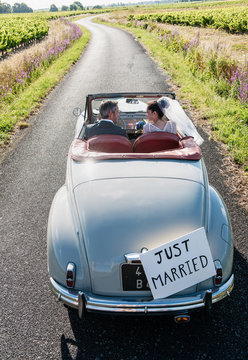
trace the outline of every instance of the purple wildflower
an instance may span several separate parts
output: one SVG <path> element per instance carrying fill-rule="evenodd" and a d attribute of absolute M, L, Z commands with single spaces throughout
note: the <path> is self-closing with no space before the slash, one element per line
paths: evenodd
<path fill-rule="evenodd" d="M 14 74 L 8 79 L 8 83 L 0 87 L 0 98 L 4 99 L 7 95 L 13 93 L 17 93 L 19 88 L 24 86 L 33 76 L 37 77 L 37 72 L 42 67 L 46 68 L 51 62 L 70 46 L 71 42 L 82 36 L 82 30 L 75 24 L 73 24 L 66 20 L 62 19 L 61 20 L 67 27 L 62 32 L 58 34 L 53 38 L 52 42 L 48 43 L 48 46 L 45 51 L 38 51 L 36 56 L 30 57 L 29 58 L 25 55 L 22 63 L 18 72 Z"/>
<path fill-rule="evenodd" d="M 240 101 L 244 103 L 247 103 L 248 101 L 248 62 L 247 62 L 241 67 L 237 67 L 237 68 L 234 72 L 233 70 L 232 76 L 230 82 L 233 87 L 237 89 L 237 96 Z"/>

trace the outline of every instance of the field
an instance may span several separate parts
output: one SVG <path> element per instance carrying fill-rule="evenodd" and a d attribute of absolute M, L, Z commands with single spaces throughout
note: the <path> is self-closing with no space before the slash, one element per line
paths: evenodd
<path fill-rule="evenodd" d="M 185 3 L 164 5 L 164 7 L 131 8 L 132 10 L 116 12 L 101 18 L 101 20 L 110 24 L 121 27 L 131 32 L 141 41 L 151 54 L 171 76 L 173 83 L 178 87 L 178 94 L 182 99 L 190 101 L 196 110 L 202 114 L 204 124 L 210 124 L 213 136 L 225 143 L 227 148 L 231 153 L 236 162 L 242 166 L 244 170 L 248 172 L 248 64 L 246 56 L 248 52 L 248 34 L 247 30 L 248 16 L 248 1 L 225 1 L 223 2 Z"/>
<path fill-rule="evenodd" d="M 41 100 L 61 78 L 73 63 L 78 59 L 90 38 L 89 32 L 85 29 L 80 28 L 68 20 L 72 21 L 83 16 L 105 12 L 106 13 L 113 11 L 115 9 L 95 9 L 93 10 L 54 12 L 46 12 L 22 14 L 0 14 L 0 148 L 6 145 L 17 128 L 22 128 L 28 126 L 26 120 L 38 105 Z M 47 75 L 45 74 L 53 68 L 56 73 Z M 67 58 L 67 63 L 62 60 Z"/>
<path fill-rule="evenodd" d="M 127 20 L 148 21 L 156 23 L 161 23 L 181 25 L 191 26 L 206 27 L 210 27 L 218 29 L 222 29 L 232 33 L 237 33 L 248 32 L 248 9 L 247 5 L 240 5 L 238 6 L 228 6 L 224 8 L 222 7 L 217 10 L 216 12 L 216 8 L 207 8 L 190 10 L 170 11 L 169 10 L 162 12 L 157 13 L 130 15 Z"/>
<path fill-rule="evenodd" d="M 48 24 L 49 28 L 48 34 L 44 37 L 42 41 L 20 51 L 14 52 L 11 51 L 9 56 L 0 62 L 0 147 L 7 145 L 14 131 L 28 126 L 27 120 L 29 116 L 38 106 L 40 102 L 56 84 L 70 67 L 78 59 L 90 38 L 89 33 L 86 29 L 83 29 L 63 18 L 55 20 L 50 20 Z M 39 18 L 42 24 L 44 20 L 44 14 Z M 34 16 L 33 21 L 38 18 Z M 31 15 L 28 19 L 32 19 Z"/>
<path fill-rule="evenodd" d="M 34 39 L 38 40 L 47 35 L 48 35 L 49 26 L 46 20 L 39 16 L 27 17 L 23 17 L 17 16 L 13 18 L 7 17 L 0 18 L 0 50 L 2 51 L 17 47 L 21 44 L 26 43 Z"/>
<path fill-rule="evenodd" d="M 66 18 L 68 17 L 73 19 L 74 17 L 91 13 L 92 14 L 102 13 L 104 11 L 100 9 L 96 9 L 91 11 L 86 10 L 82 11 L 78 11 L 50 12 L 35 13 L 21 14 L 0 14 L 0 50 L 2 54 L 10 50 L 30 42 L 34 40 L 39 40 L 44 37 L 48 35 L 49 27 L 49 22 L 61 18 L 61 17 Z M 112 11 L 107 9 L 105 12 Z"/>

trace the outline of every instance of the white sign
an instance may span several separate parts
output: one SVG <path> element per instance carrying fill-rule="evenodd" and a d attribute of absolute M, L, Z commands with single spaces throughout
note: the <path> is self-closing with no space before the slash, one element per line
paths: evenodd
<path fill-rule="evenodd" d="M 140 254 L 140 258 L 154 299 L 164 298 L 185 289 L 209 278 L 215 275 L 216 272 L 204 227 L 196 230 L 177 239 L 144 253 Z"/>

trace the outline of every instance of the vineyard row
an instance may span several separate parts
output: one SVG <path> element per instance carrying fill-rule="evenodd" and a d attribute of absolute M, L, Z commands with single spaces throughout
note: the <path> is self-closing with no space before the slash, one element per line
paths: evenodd
<path fill-rule="evenodd" d="M 51 13 L 40 13 L 39 15 L 33 14 L 27 14 L 23 15 L 19 14 L 17 16 L 12 14 L 4 15 L 0 15 L 0 51 L 2 54 L 11 49 L 19 48 L 19 45 L 29 43 L 30 41 L 39 40 L 44 37 L 48 35 L 49 27 L 49 20 L 55 20 L 62 17 L 70 17 L 80 15 L 87 13 L 99 13 L 104 11 L 102 10 L 95 10 L 93 11 L 78 11 Z"/>
<path fill-rule="evenodd" d="M 47 35 L 49 30 L 48 24 L 46 20 L 36 18 L 34 19 L 29 19 L 25 18 L 21 21 L 16 18 L 9 21 L 0 27 L 0 51 L 8 50 L 17 47 L 21 44 L 26 43 L 33 40 L 38 40 Z"/>
<path fill-rule="evenodd" d="M 209 27 L 213 28 L 220 29 L 233 33 L 241 33 L 248 32 L 248 7 L 246 6 L 232 7 L 218 9 L 214 9 L 174 11 L 170 11 L 158 13 L 145 14 L 129 15 L 128 20 L 131 21 L 135 20 L 138 21 L 148 21 L 171 24 L 176 25 L 195 26 L 202 27 Z"/>

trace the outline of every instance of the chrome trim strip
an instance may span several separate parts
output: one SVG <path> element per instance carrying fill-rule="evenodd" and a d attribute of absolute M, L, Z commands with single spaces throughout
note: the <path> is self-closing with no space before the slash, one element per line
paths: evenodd
<path fill-rule="evenodd" d="M 52 292 L 59 301 L 61 301 L 67 305 L 76 309 L 78 309 L 78 291 L 72 290 L 70 290 L 58 284 L 54 279 L 50 277 L 50 287 L 52 291 Z"/>
<path fill-rule="evenodd" d="M 233 290 L 234 284 L 234 276 L 232 273 L 232 275 L 228 281 L 224 284 L 221 286 L 217 288 L 217 291 L 212 293 L 212 303 L 215 303 L 221 300 L 227 296 L 230 296 L 231 291 Z M 226 286 L 227 285 L 229 286 Z M 223 289 L 224 288 L 226 289 Z"/>
<path fill-rule="evenodd" d="M 80 292 L 80 296 L 77 291 L 65 289 L 50 277 L 50 284 L 52 291 L 56 297 L 64 303 L 74 308 L 79 309 L 79 313 L 83 310 L 79 308 L 79 297 L 85 301 L 83 305 L 81 300 L 80 303 L 80 307 L 85 306 L 85 310 L 113 313 L 144 313 L 142 314 L 151 313 L 170 313 L 196 310 L 204 307 L 205 303 L 204 299 L 207 292 L 211 291 L 211 289 L 199 293 L 193 297 L 188 296 L 177 298 L 178 297 L 173 298 L 159 299 L 155 300 L 151 298 L 146 300 L 135 301 L 130 297 L 107 297 L 94 295 Z M 218 302 L 230 294 L 234 285 L 234 275 L 231 275 L 228 281 L 216 289 L 212 293 L 212 303 Z"/>
<path fill-rule="evenodd" d="M 148 249 L 144 247 L 142 248 L 140 253 L 131 253 L 123 255 L 125 256 L 126 263 L 131 263 L 129 264 L 136 263 L 140 263 L 141 265 L 140 254 L 147 252 L 148 250 Z"/>
<path fill-rule="evenodd" d="M 80 292 L 79 290 L 78 297 L 78 315 L 81 320 L 83 316 L 84 304 L 84 296 L 83 292 Z"/>
<path fill-rule="evenodd" d="M 133 263 L 141 263 L 140 258 L 140 253 L 129 253 L 131 254 L 127 254 L 123 255 L 125 256 L 126 263 L 132 264 Z"/>

